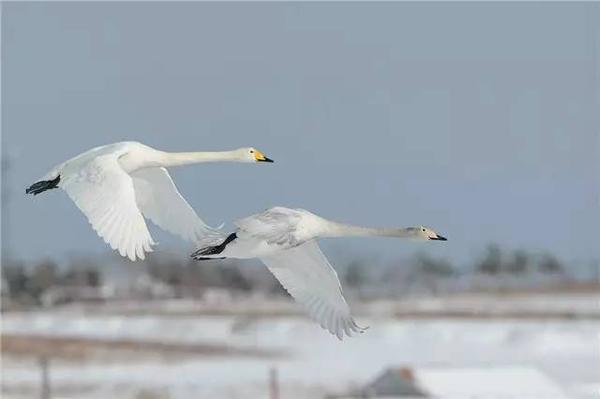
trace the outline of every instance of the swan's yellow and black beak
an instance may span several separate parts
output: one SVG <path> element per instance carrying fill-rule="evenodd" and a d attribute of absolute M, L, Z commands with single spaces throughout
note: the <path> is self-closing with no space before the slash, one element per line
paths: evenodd
<path fill-rule="evenodd" d="M 442 236 L 438 234 L 436 234 L 436 237 L 430 237 L 430 240 L 436 240 L 443 241 L 447 241 L 447 238 Z"/>
<path fill-rule="evenodd" d="M 259 151 L 257 150 L 254 151 L 255 160 L 258 162 L 267 162 L 272 163 L 275 162 L 271 159 L 267 157 Z"/>

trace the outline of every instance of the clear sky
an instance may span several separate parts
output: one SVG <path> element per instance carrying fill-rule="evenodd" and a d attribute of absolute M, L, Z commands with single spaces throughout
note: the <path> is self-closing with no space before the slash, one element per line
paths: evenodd
<path fill-rule="evenodd" d="M 445 243 L 421 243 L 357 238 L 325 243 L 327 247 L 358 254 L 400 257 L 419 249 L 460 262 L 477 254 L 487 243 L 496 242 L 505 247 L 553 252 L 568 261 L 600 258 L 600 167 L 599 116 L 600 4 L 588 3 L 376 3 L 2 3 L 2 155 L 11 167 L 3 172 L 3 249 L 22 258 L 59 257 L 73 252 L 101 254 L 110 252 L 65 194 L 56 190 L 34 198 L 25 196 L 24 189 L 55 165 L 93 146 L 124 140 L 136 140 L 166 151 L 221 150 L 253 145 L 277 161 L 273 164 L 211 164 L 171 170 L 180 191 L 209 223 L 218 224 L 277 205 L 305 208 L 335 220 L 378 226 L 429 225 L 450 239 Z M 162 250 L 189 249 L 160 231 L 153 230 Z"/>

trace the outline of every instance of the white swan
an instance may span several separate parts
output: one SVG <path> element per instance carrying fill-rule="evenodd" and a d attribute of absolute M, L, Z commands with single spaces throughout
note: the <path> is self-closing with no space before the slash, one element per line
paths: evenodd
<path fill-rule="evenodd" d="M 344 298 L 338 276 L 321 251 L 316 241 L 319 237 L 369 236 L 409 237 L 426 240 L 446 241 L 446 238 L 423 226 L 396 229 L 359 227 L 330 221 L 303 209 L 291 209 L 283 207 L 275 207 L 235 222 L 238 230 L 228 235 L 223 233 L 206 237 L 200 241 L 200 248 L 191 256 L 199 260 L 229 258 L 247 259 L 256 257 L 261 259 L 292 297 L 302 305 L 316 322 L 341 340 L 345 335 L 350 336 L 354 332 L 363 332 L 364 328 L 359 327 L 351 316 L 349 307 Z"/>
<path fill-rule="evenodd" d="M 104 241 L 123 256 L 129 257 L 132 261 L 145 258 L 145 252 L 150 252 L 154 243 L 145 223 L 144 216 L 163 229 L 194 242 L 215 230 L 205 224 L 178 191 L 165 167 L 217 161 L 248 162 L 274 162 L 254 148 L 242 148 L 237 150 L 220 152 L 190 152 L 172 153 L 160 151 L 137 142 L 120 142 L 94 148 L 58 165 L 37 182 L 26 189 L 26 193 L 36 195 L 52 188 L 62 188 L 86 216 L 93 228 Z"/>

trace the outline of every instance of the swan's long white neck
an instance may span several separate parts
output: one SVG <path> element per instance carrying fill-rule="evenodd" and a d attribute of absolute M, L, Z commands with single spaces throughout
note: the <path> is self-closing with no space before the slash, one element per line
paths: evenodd
<path fill-rule="evenodd" d="M 230 161 L 242 161 L 239 150 L 232 151 L 210 152 L 165 152 L 161 151 L 159 155 L 161 166 L 169 167 L 186 165 L 207 162 Z"/>
<path fill-rule="evenodd" d="M 359 236 L 375 236 L 398 237 L 414 237 L 415 235 L 413 229 L 409 228 L 378 228 L 358 226 L 334 222 L 332 221 L 325 221 L 323 228 L 323 232 L 320 236 L 327 237 L 336 237 Z"/>

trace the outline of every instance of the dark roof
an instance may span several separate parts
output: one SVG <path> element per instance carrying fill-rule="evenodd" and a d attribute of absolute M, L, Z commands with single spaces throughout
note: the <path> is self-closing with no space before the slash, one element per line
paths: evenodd
<path fill-rule="evenodd" d="M 409 368 L 402 367 L 400 368 L 391 368 L 386 370 L 381 374 L 372 382 L 363 389 L 363 395 L 368 397 L 391 396 L 429 397 L 428 395 L 421 390 L 419 388 L 414 379 L 413 371 Z"/>

